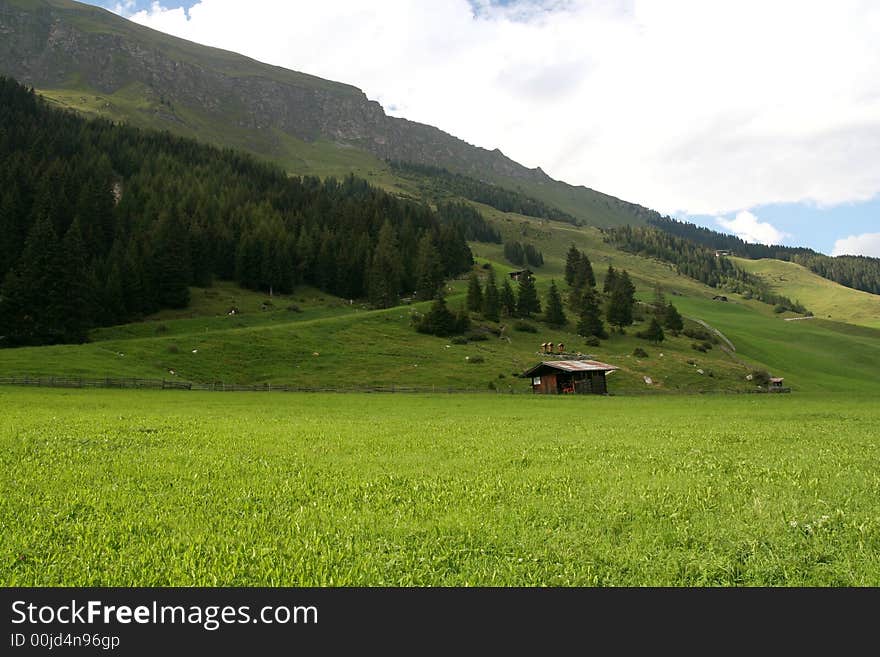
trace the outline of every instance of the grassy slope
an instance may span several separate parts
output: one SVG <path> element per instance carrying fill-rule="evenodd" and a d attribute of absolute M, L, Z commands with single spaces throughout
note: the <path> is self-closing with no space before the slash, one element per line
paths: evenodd
<path fill-rule="evenodd" d="M 161 392 L 26 390 L 0 387 L 0 514 L 9 529 L 0 533 L 0 583 L 6 586 L 87 585 L 324 585 L 677 585 L 772 585 L 877 586 L 880 582 L 880 482 L 876 473 L 879 408 L 872 397 L 812 395 L 591 399 L 586 414 L 583 398 L 455 396 L 268 395 Z"/>
<path fill-rule="evenodd" d="M 91 344 L 0 351 L 0 374 L 167 377 L 198 381 L 259 382 L 313 386 L 409 385 L 451 387 L 528 391 L 528 382 L 512 376 L 539 361 L 538 344 L 551 340 L 623 368 L 609 379 L 612 392 L 671 391 L 741 391 L 750 389 L 744 375 L 756 366 L 785 377 L 794 390 L 877 390 L 880 331 L 818 320 L 786 323 L 765 304 L 733 297 L 728 305 L 710 300 L 715 291 L 674 272 L 664 263 L 618 252 L 603 242 L 599 230 L 534 220 L 481 207 L 505 235 L 533 242 L 544 252 L 545 264 L 538 272 L 538 290 L 543 294 L 553 278 L 563 291 L 564 254 L 572 242 L 589 253 L 601 282 L 609 262 L 632 273 L 641 300 L 651 300 L 658 283 L 686 316 L 708 322 L 734 342 L 738 352 L 730 356 L 717 347 L 706 354 L 695 352 L 688 337 L 671 338 L 658 347 L 633 337 L 639 326 L 592 349 L 574 334 L 574 317 L 565 329 L 552 330 L 541 324 L 538 334 L 513 331 L 513 321 L 504 321 L 502 337 L 463 345 L 416 333 L 411 327 L 411 312 L 426 310 L 427 303 L 376 311 L 305 288 L 288 298 L 273 298 L 273 310 L 259 310 L 267 296 L 220 283 L 210 290 L 193 289 L 193 306 L 185 311 L 165 311 L 147 322 L 96 330 Z M 500 278 L 512 268 L 502 262 L 501 245 L 473 243 L 479 263 L 494 262 Z M 453 309 L 463 303 L 464 280 L 452 282 L 448 296 Z M 639 360 L 631 355 L 637 345 L 646 349 L 650 357 Z M 243 311 L 232 318 L 225 313 L 233 303 Z M 477 320 L 476 327 L 500 328 Z M 472 356 L 482 356 L 483 363 L 471 363 Z M 652 377 L 654 385 L 646 386 L 644 376 Z M 302 312 L 287 310 L 294 303 Z"/>
<path fill-rule="evenodd" d="M 880 296 L 845 287 L 817 275 L 800 265 L 793 263 L 770 259 L 753 260 L 733 258 L 737 265 L 749 272 L 757 274 L 769 283 L 773 291 L 801 302 L 818 317 L 840 322 L 880 328 Z"/>

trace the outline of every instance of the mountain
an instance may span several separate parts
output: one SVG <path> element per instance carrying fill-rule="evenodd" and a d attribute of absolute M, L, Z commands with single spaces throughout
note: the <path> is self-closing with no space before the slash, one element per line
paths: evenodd
<path fill-rule="evenodd" d="M 473 146 L 434 127 L 386 115 L 380 105 L 352 86 L 264 64 L 237 54 L 172 37 L 131 22 L 105 10 L 67 0 L 0 0 L 0 72 L 31 86 L 59 104 L 90 115 L 99 115 L 144 127 L 166 129 L 177 134 L 243 150 L 275 160 L 292 173 L 342 175 L 351 171 L 392 188 L 396 180 L 384 161 L 395 160 L 439 167 L 530 195 L 591 225 L 640 224 L 657 213 L 587 188 L 554 180 L 539 168 L 530 169 L 515 162 L 499 151 Z"/>

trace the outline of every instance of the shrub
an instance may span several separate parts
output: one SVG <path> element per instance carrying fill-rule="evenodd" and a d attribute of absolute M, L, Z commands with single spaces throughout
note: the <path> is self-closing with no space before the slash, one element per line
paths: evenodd
<path fill-rule="evenodd" d="M 178 345 L 174 344 L 170 344 L 167 348 L 167 352 L 172 354 L 176 354 L 179 353 L 179 349 Z"/>
<path fill-rule="evenodd" d="M 517 331 L 531 333 L 537 333 L 538 331 L 537 327 L 527 322 L 522 321 L 518 321 L 513 325 L 513 329 Z"/>
<path fill-rule="evenodd" d="M 463 333 L 470 328 L 470 319 L 466 312 L 460 311 L 454 314 L 448 310 L 444 299 L 441 297 L 434 301 L 429 312 L 423 316 L 414 318 L 416 330 L 422 333 L 445 337 Z"/>
<path fill-rule="evenodd" d="M 691 345 L 692 349 L 693 349 L 704 353 L 708 351 L 707 346 L 706 348 L 706 343 L 699 343 L 695 342 Z"/>
<path fill-rule="evenodd" d="M 594 336 L 590 336 L 585 339 L 585 344 L 589 346 L 596 347 L 600 346 L 600 341 L 598 337 Z"/>
<path fill-rule="evenodd" d="M 468 339 L 466 337 L 462 336 L 456 336 L 451 338 L 450 343 L 452 344 L 459 345 L 463 345 L 468 343 Z"/>
<path fill-rule="evenodd" d="M 495 381 L 489 381 L 487 386 L 489 390 L 496 390 L 496 386 L 494 382 Z"/>
<path fill-rule="evenodd" d="M 154 331 L 158 334 L 162 334 L 167 332 L 168 331 L 168 327 L 164 323 L 158 325 Z"/>
<path fill-rule="evenodd" d="M 691 327 L 683 329 L 682 333 L 686 336 L 694 340 L 701 341 L 708 341 L 712 340 L 712 335 L 706 330 L 699 328 Z"/>
<path fill-rule="evenodd" d="M 498 377 L 499 379 L 503 379 L 507 377 L 506 376 L 504 373 L 499 373 Z"/>
<path fill-rule="evenodd" d="M 484 358 L 480 355 L 476 355 L 472 356 L 466 357 L 466 360 L 471 364 L 477 364 L 482 363 L 484 362 Z"/>
<path fill-rule="evenodd" d="M 472 342 L 487 341 L 489 337 L 484 333 L 471 333 L 467 335 L 467 339 Z"/>
<path fill-rule="evenodd" d="M 638 347 L 633 350 L 632 355 L 638 358 L 646 358 L 648 357 L 648 353 L 643 349 L 640 347 Z"/>
<path fill-rule="evenodd" d="M 787 311 L 788 309 L 785 305 L 779 304 L 777 304 L 774 308 L 774 312 L 778 314 L 781 314 Z"/>
<path fill-rule="evenodd" d="M 768 371 L 762 370 L 755 370 L 751 372 L 752 381 L 758 385 L 765 386 L 769 385 L 770 381 L 770 375 Z"/>
<path fill-rule="evenodd" d="M 292 304 L 287 307 L 287 311 L 292 312 L 298 313 L 302 313 L 303 312 L 301 308 L 296 304 Z"/>

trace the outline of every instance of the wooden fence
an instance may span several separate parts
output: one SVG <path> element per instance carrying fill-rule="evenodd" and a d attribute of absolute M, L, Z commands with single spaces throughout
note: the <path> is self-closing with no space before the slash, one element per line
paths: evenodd
<path fill-rule="evenodd" d="M 125 389 L 183 390 L 227 392 L 301 392 L 366 393 L 476 393 L 512 394 L 531 393 L 531 389 L 523 390 L 516 390 L 511 387 L 504 389 L 499 385 L 496 389 L 484 388 L 464 388 L 435 385 L 431 386 L 364 386 L 336 387 L 318 386 L 312 387 L 272 384 L 233 384 L 221 382 L 201 383 L 163 379 L 119 378 L 95 378 L 46 376 L 0 376 L 0 385 L 8 385 L 59 388 L 102 388 Z"/>

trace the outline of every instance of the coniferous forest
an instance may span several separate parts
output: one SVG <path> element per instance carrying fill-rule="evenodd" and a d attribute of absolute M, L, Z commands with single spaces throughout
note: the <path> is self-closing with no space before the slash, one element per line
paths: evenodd
<path fill-rule="evenodd" d="M 492 207 L 503 212 L 512 212 L 537 218 L 556 220 L 577 225 L 579 221 L 570 214 L 520 192 L 504 188 L 490 183 L 452 172 L 444 168 L 428 165 L 389 160 L 388 163 L 396 172 L 413 176 L 442 181 L 444 190 Z"/>
<path fill-rule="evenodd" d="M 831 257 L 806 248 L 749 243 L 735 236 L 721 233 L 687 222 L 678 221 L 667 217 L 654 217 L 647 220 L 649 224 L 667 233 L 716 250 L 727 250 L 734 254 L 751 259 L 771 258 L 800 264 L 818 275 L 848 287 L 880 295 L 880 259 L 864 256 L 841 256 Z"/>
<path fill-rule="evenodd" d="M 400 294 L 414 291 L 420 278 L 419 262 L 427 262 L 445 278 L 465 271 L 473 264 L 460 219 L 453 211 L 448 221 L 424 205 L 399 199 L 350 176 L 344 180 L 288 177 L 280 168 L 229 150 L 222 150 L 165 133 L 145 131 L 100 120 L 86 120 L 51 107 L 16 81 L 0 78 L 0 346 L 12 346 L 84 341 L 90 327 L 127 322 L 165 307 L 186 307 L 191 285 L 208 286 L 214 278 L 234 280 L 248 288 L 284 293 L 303 283 L 346 298 L 365 298 L 380 308 L 396 303 Z"/>
<path fill-rule="evenodd" d="M 774 293 L 763 279 L 738 267 L 728 258 L 716 256 L 715 251 L 697 243 L 650 226 L 624 226 L 605 230 L 605 240 L 619 248 L 635 254 L 657 258 L 674 265 L 679 273 L 699 281 L 711 287 L 723 288 L 775 306 L 779 312 L 791 311 L 803 314 L 809 312 L 801 303 Z"/>

